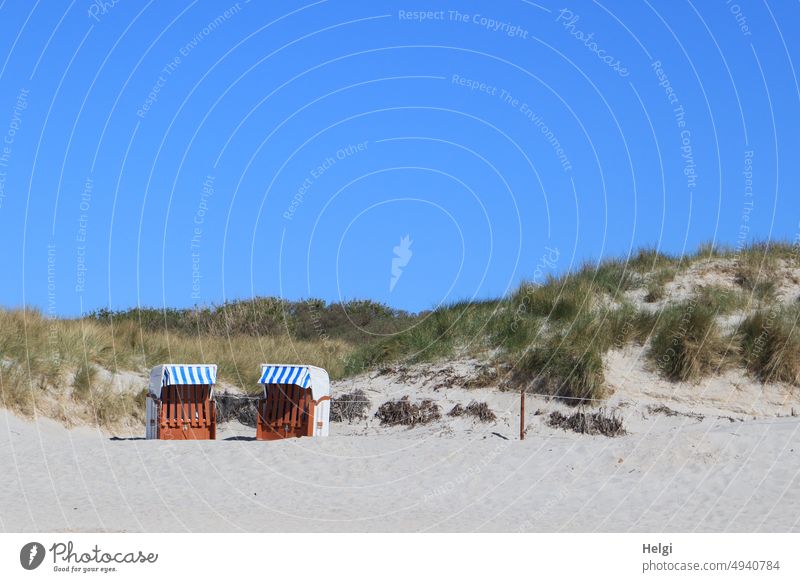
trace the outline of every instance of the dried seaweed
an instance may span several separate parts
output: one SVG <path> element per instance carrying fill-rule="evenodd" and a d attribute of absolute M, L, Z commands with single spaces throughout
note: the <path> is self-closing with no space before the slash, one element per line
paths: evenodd
<path fill-rule="evenodd" d="M 550 427 L 576 432 L 581 434 L 598 435 L 602 435 L 610 437 L 618 436 L 626 434 L 623 425 L 623 419 L 614 413 L 608 414 L 604 408 L 596 412 L 588 413 L 581 411 L 576 412 L 569 415 L 565 415 L 558 411 L 552 412 L 549 417 L 547 423 Z"/>
<path fill-rule="evenodd" d="M 482 422 L 494 422 L 496 419 L 496 415 L 490 408 L 486 402 L 471 401 L 466 407 L 460 404 L 456 404 L 447 416 L 458 417 L 465 415 L 474 417 Z"/>
<path fill-rule="evenodd" d="M 331 400 L 330 419 L 333 422 L 351 422 L 366 419 L 371 403 L 363 390 L 356 389 L 351 392 L 335 397 Z"/>
<path fill-rule="evenodd" d="M 256 396 L 248 396 L 224 392 L 215 394 L 217 414 L 217 422 L 222 423 L 233 421 L 237 421 L 244 425 L 251 427 L 256 427 L 258 416 L 257 404 L 260 397 Z"/>
<path fill-rule="evenodd" d="M 441 418 L 441 408 L 430 399 L 423 400 L 419 403 L 412 403 L 407 395 L 400 399 L 387 402 L 381 405 L 375 415 L 380 420 L 382 425 L 392 426 L 399 425 L 412 426 L 428 424 Z"/>
<path fill-rule="evenodd" d="M 648 406 L 648 412 L 652 414 L 663 414 L 670 417 L 679 416 L 685 416 L 700 421 L 704 420 L 704 416 L 702 414 L 691 412 L 680 412 L 670 408 L 663 404 L 661 405 L 652 405 Z"/>

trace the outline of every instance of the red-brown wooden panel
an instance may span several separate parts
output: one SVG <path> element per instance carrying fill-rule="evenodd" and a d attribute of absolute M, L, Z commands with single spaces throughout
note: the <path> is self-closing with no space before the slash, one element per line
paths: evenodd
<path fill-rule="evenodd" d="M 167 440 L 180 440 L 191 439 L 206 440 L 215 438 L 215 429 L 216 417 L 210 397 L 210 387 L 203 385 L 186 385 L 184 386 L 167 386 L 163 388 L 159 416 L 159 438 Z"/>
<path fill-rule="evenodd" d="M 295 385 L 273 385 L 268 389 L 266 399 L 262 399 L 258 406 L 259 414 L 256 439 L 263 440 L 271 440 L 292 437 L 305 436 L 309 434 L 309 419 L 308 408 L 311 401 L 310 389 L 304 389 Z"/>

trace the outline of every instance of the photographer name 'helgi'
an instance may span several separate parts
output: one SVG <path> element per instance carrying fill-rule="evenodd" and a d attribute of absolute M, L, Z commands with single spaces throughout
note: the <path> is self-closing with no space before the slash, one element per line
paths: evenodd
<path fill-rule="evenodd" d="M 655 544 L 644 543 L 642 546 L 642 552 L 645 554 L 657 554 L 661 555 L 665 557 L 669 556 L 673 551 L 673 547 L 672 543 L 666 544 L 659 543 Z"/>

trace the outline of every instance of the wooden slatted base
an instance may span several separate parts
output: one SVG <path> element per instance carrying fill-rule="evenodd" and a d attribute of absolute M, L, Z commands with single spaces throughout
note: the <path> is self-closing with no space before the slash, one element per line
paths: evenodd
<path fill-rule="evenodd" d="M 216 435 L 216 412 L 214 404 L 210 399 L 210 385 L 182 385 L 180 386 L 167 386 L 162 389 L 162 396 L 159 408 L 159 440 L 214 440 Z"/>
<path fill-rule="evenodd" d="M 313 435 L 314 402 L 310 388 L 306 389 L 295 385 L 278 384 L 270 387 L 266 399 L 259 400 L 258 407 L 257 440 L 273 440 Z"/>

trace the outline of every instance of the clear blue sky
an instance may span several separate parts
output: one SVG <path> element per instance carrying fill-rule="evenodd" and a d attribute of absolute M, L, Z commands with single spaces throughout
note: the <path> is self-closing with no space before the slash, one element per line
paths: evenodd
<path fill-rule="evenodd" d="M 798 89 L 800 5 L 795 2 L 657 1 L 566 2 L 221 2 L 39 2 L 0 0 L 0 247 L 2 251 L 2 306 L 36 305 L 46 313 L 72 315 L 100 307 L 187 306 L 262 295 L 329 300 L 368 298 L 416 311 L 454 300 L 502 296 L 521 282 L 649 245 L 678 255 L 712 239 L 732 245 L 756 239 L 794 239 L 800 230 Z"/>

